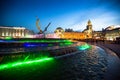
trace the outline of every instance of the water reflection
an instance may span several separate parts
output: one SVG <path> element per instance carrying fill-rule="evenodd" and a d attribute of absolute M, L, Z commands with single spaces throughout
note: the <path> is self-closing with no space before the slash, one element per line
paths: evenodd
<path fill-rule="evenodd" d="M 54 61 L 44 63 L 44 65 L 39 64 L 24 66 L 26 67 L 19 67 L 12 69 L 14 68 L 3 70 L 5 71 L 0 71 L 0 75 L 2 75 L 3 80 L 7 79 L 28 80 L 33 80 L 37 79 L 42 80 L 104 80 L 104 73 L 106 72 L 107 64 L 107 56 L 105 52 L 105 51 L 98 47 L 92 46 L 92 48 L 88 50 L 80 51 L 75 54 L 61 57 L 56 57 Z M 6 76 L 7 73 L 7 78 Z"/>

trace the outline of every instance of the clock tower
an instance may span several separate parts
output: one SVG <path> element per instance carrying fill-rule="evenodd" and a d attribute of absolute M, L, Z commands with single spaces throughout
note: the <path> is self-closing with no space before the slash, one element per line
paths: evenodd
<path fill-rule="evenodd" d="M 92 30 L 92 24 L 90 20 L 88 20 L 87 27 L 88 30 Z"/>

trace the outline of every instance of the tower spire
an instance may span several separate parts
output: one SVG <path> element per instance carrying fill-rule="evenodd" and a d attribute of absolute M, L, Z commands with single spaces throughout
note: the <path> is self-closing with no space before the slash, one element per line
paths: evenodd
<path fill-rule="evenodd" d="M 90 20 L 89 18 L 87 26 L 88 25 L 92 25 L 91 21 Z"/>

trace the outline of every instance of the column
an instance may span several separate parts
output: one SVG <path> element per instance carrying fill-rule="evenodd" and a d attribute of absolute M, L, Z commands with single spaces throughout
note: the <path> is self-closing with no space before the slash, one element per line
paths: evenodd
<path fill-rule="evenodd" d="M 24 28 L 22 31 L 22 37 L 24 37 Z"/>

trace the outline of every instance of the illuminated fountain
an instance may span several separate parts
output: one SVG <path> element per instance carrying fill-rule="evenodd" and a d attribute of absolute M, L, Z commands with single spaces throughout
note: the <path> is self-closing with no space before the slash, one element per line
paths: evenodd
<path fill-rule="evenodd" d="M 13 67 L 18 66 L 29 64 L 37 63 L 46 61 L 53 60 L 55 56 L 59 56 L 72 53 L 78 51 L 85 50 L 90 48 L 90 45 L 86 44 L 78 44 L 78 42 L 74 42 L 70 40 L 61 39 L 57 39 L 41 38 L 43 39 L 36 38 L 30 39 L 32 38 L 25 38 L 17 39 L 7 38 L 3 40 L 0 40 L 0 47 L 4 49 L 6 51 L 0 52 L 0 63 L 3 65 L 0 65 L 0 70 Z M 23 51 L 18 51 L 21 49 Z M 6 50 L 9 49 L 9 51 Z"/>
<path fill-rule="evenodd" d="M 25 66 L 29 64 L 32 64 L 45 62 L 50 61 L 55 59 L 51 57 L 52 58 L 45 57 L 47 58 L 43 58 L 32 60 L 22 61 L 9 63 L 1 65 L 0 66 L 0 70 L 8 69 L 14 67 L 21 66 Z"/>
<path fill-rule="evenodd" d="M 17 38 L 13 39 L 10 37 L 6 37 L 5 39 L 1 39 L 0 42 L 0 48 L 1 46 L 0 53 L 0 70 L 7 69 L 18 66 L 27 65 L 29 64 L 40 63 L 48 61 L 55 60 L 53 59 L 57 56 L 60 56 L 76 52 L 77 51 L 85 50 L 90 48 L 90 45 L 86 44 L 78 44 L 78 42 L 70 41 L 72 40 L 60 39 L 52 38 L 48 38 L 50 36 L 51 36 L 53 36 L 49 34 L 45 34 L 45 31 L 47 31 L 47 29 L 50 24 L 50 22 L 48 25 L 43 32 L 38 25 L 39 20 L 38 18 L 36 24 L 39 30 L 40 31 L 38 35 L 42 35 L 43 36 L 44 34 L 44 37 L 32 38 Z M 48 37 L 47 35 L 48 35 L 49 35 Z M 46 39 L 46 35 L 47 37 Z"/>

